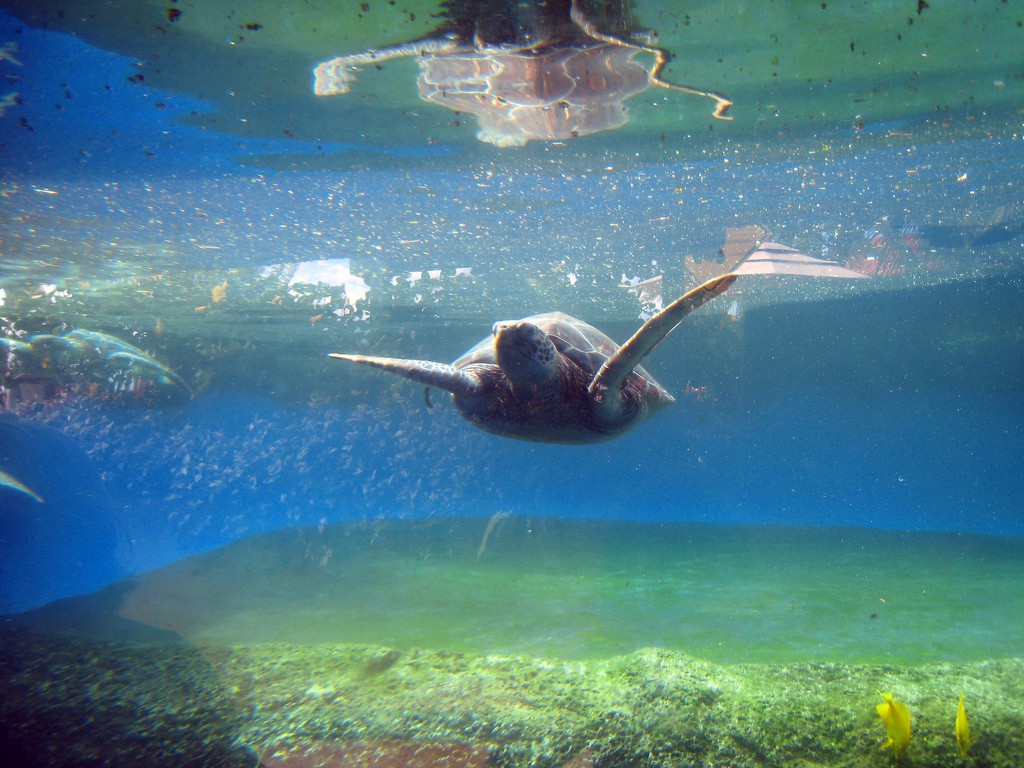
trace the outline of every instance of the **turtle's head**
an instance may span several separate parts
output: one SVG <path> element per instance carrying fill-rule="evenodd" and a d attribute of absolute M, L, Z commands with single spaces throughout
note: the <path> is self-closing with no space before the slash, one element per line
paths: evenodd
<path fill-rule="evenodd" d="M 498 365 L 514 387 L 523 386 L 543 386 L 553 381 L 557 375 L 559 354 L 552 341 L 542 329 L 528 322 L 521 321 L 495 323 L 493 329 L 495 353 Z"/>

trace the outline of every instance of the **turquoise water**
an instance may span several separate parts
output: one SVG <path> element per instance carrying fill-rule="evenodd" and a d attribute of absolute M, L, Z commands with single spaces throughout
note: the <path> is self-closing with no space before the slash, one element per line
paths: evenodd
<path fill-rule="evenodd" d="M 962 663 L 1017 656 L 1024 623 L 1020 583 L 1023 552 L 1021 539 L 958 534 L 881 532 L 859 529 L 569 522 L 553 518 L 499 517 L 488 535 L 488 520 L 442 518 L 431 522 L 346 525 L 269 534 L 147 574 L 118 592 L 119 617 L 175 632 L 196 645 L 361 643 L 409 650 L 420 648 L 483 654 L 515 654 L 562 659 L 601 659 L 656 645 L 718 662 L 889 664 Z M 94 600 L 99 626 L 110 601 Z"/>
<path fill-rule="evenodd" d="M 1021 14 L 1017 3 L 843 3 L 639 2 L 626 20 L 610 4 L 578 3 L 616 57 L 592 60 L 527 128 L 506 111 L 515 98 L 495 86 L 477 103 L 453 80 L 429 101 L 419 90 L 446 60 L 359 58 L 422 37 L 469 4 L 391 3 L 38 3 L 7 0 L 0 11 L 0 674 L 2 748 L 22 765 L 163 764 L 600 766 L 887 765 L 877 691 L 893 694 L 915 713 L 911 742 L 899 765 L 949 765 L 960 759 L 952 722 L 962 690 L 977 737 L 966 760 L 993 767 L 1020 764 L 1024 510 L 1024 363 Z M 624 343 L 655 311 L 769 242 L 831 264 L 809 275 L 745 274 L 723 295 L 692 313 L 642 363 L 677 402 L 613 440 L 588 446 L 524 442 L 485 433 L 460 417 L 442 391 L 328 358 L 333 352 L 450 362 L 490 334 L 495 321 L 565 311 Z M 517 32 L 543 36 L 529 5 L 491 2 L 474 23 L 481 44 L 507 14 Z M 314 96 L 316 67 L 335 58 L 349 93 Z M 577 110 L 587 94 L 626 122 L 600 131 Z M 461 55 L 479 75 L 510 52 L 495 48 Z M 554 88 L 567 70 L 552 65 L 521 89 Z M 654 85 L 655 43 L 671 55 Z M 575 129 L 538 136 L 570 116 Z M 711 113 L 729 99 L 728 121 Z"/>

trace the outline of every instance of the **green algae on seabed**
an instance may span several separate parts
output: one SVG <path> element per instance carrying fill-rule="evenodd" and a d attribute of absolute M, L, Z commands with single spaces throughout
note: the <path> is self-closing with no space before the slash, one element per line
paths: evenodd
<path fill-rule="evenodd" d="M 958 763 L 954 726 L 958 692 L 965 691 L 976 737 L 970 755 L 974 766 L 1012 768 L 1024 753 L 1024 659 L 908 667 L 845 664 L 714 664 L 673 651 L 647 649 L 597 662 L 447 652 L 403 651 L 376 646 L 271 644 L 193 649 L 183 644 L 131 644 L 57 639 L 12 629 L 0 636 L 0 678 L 5 682 L 0 714 L 5 754 L 21 757 L 21 765 L 308 765 L 314 756 L 352 754 L 341 766 L 398 765 L 408 753 L 449 756 L 427 764 L 559 767 L 570 761 L 599 768 L 889 766 L 893 757 L 879 748 L 885 735 L 875 712 L 879 690 L 892 693 L 912 709 L 914 735 L 900 766 L 947 766 Z M 357 760 L 373 744 L 378 763 Z"/>
<path fill-rule="evenodd" d="M 959 755 L 954 730 L 958 691 L 966 691 L 978 737 L 970 752 L 975 765 L 1016 767 L 1024 750 L 1024 659 L 1002 660 L 960 665 L 941 664 L 916 667 L 828 664 L 767 664 L 717 665 L 664 649 L 644 649 L 625 656 L 594 662 L 417 651 L 407 653 L 366 646 L 302 646 L 276 644 L 220 650 L 212 661 L 251 718 L 243 728 L 243 741 L 262 750 L 283 742 L 404 740 L 485 744 L 495 766 L 559 766 L 587 749 L 595 765 L 615 768 L 669 766 L 884 766 L 893 758 L 879 749 L 885 734 L 874 712 L 879 689 L 893 693 L 910 707 L 914 717 L 912 744 L 899 763 L 908 766 L 952 765 Z"/>
<path fill-rule="evenodd" d="M 136 644 L 92 641 L 42 635 L 22 629 L 0 629 L 0 764 L 22 768 L 76 766 L 171 766 L 206 765 L 227 768 L 253 768 L 252 756 L 235 741 L 240 724 L 233 702 L 223 693 L 209 664 L 188 644 Z"/>

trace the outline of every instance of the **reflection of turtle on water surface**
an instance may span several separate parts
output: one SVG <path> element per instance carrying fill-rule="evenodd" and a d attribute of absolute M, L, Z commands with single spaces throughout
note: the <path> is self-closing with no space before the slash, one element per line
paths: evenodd
<path fill-rule="evenodd" d="M 715 99 L 714 117 L 723 119 L 732 102 L 710 91 L 669 84 L 660 77 L 669 56 L 631 29 L 626 0 L 605 3 L 595 0 L 447 0 L 442 16 L 447 20 L 426 37 L 406 43 L 335 58 L 316 66 L 314 88 L 317 95 L 347 94 L 358 67 L 401 57 L 418 56 L 420 66 L 419 89 L 421 98 L 457 111 L 474 113 L 480 123 L 480 140 L 502 146 L 520 146 L 532 139 L 559 140 L 616 128 L 628 121 L 624 101 L 654 85 Z M 655 57 L 650 69 L 634 59 L 643 51 Z"/>
<path fill-rule="evenodd" d="M 373 366 L 429 386 L 437 387 L 452 393 L 455 406 L 468 421 L 485 431 L 526 440 L 563 443 L 591 443 L 609 439 L 631 428 L 642 419 L 675 400 L 639 363 L 691 312 L 727 290 L 737 278 L 733 273 L 715 278 L 694 289 L 651 318 L 621 347 L 600 331 L 582 321 L 559 312 L 536 315 L 521 320 L 494 324 L 492 338 L 485 339 L 449 365 L 428 361 L 332 354 L 335 358 Z"/>

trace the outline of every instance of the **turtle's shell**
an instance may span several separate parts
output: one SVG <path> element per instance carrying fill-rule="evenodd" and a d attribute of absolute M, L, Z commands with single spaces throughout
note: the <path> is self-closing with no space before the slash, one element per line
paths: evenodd
<path fill-rule="evenodd" d="M 561 312 L 550 312 L 527 317 L 518 322 L 528 322 L 540 328 L 549 336 L 559 353 L 573 362 L 592 379 L 608 359 L 620 346 L 605 334 L 587 323 Z M 626 382 L 648 398 L 662 400 L 669 404 L 674 399 L 654 377 L 642 367 L 637 365 Z M 493 336 L 482 340 L 452 363 L 457 369 L 477 364 L 497 365 Z"/>
<path fill-rule="evenodd" d="M 420 60 L 419 90 L 421 98 L 457 111 L 476 114 L 481 129 L 479 139 L 499 145 L 521 145 L 532 139 L 559 140 L 616 128 L 628 121 L 624 104 L 626 100 L 650 87 L 649 71 L 634 60 L 638 49 L 609 43 L 564 45 L 521 50 L 498 47 L 424 54 Z"/>

